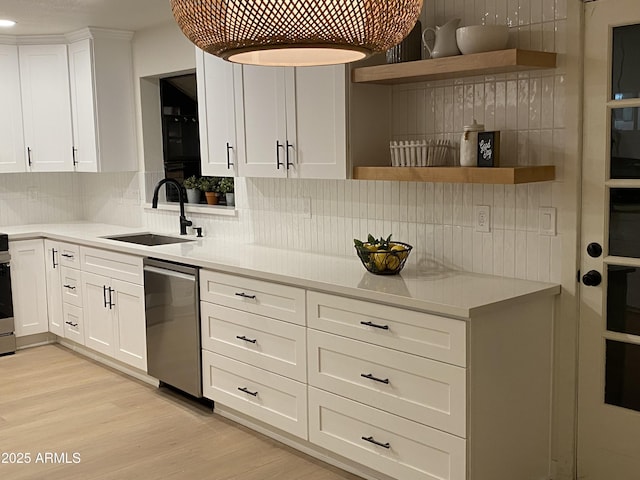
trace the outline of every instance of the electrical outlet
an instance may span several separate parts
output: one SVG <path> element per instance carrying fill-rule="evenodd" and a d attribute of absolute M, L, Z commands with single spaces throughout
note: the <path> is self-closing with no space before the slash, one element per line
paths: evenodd
<path fill-rule="evenodd" d="M 490 232 L 490 214 L 491 210 L 490 206 L 474 206 L 474 224 L 476 232 L 481 232 L 486 233 Z"/>
<path fill-rule="evenodd" d="M 38 199 L 38 189 L 35 187 L 32 186 L 27 188 L 27 194 L 30 202 L 31 201 L 37 201 Z"/>
<path fill-rule="evenodd" d="M 302 217 L 307 219 L 311 219 L 312 215 L 311 208 L 311 198 L 309 197 L 302 197 Z"/>
<path fill-rule="evenodd" d="M 556 209 L 553 207 L 539 207 L 539 233 L 542 235 L 555 236 L 557 232 L 556 229 Z"/>

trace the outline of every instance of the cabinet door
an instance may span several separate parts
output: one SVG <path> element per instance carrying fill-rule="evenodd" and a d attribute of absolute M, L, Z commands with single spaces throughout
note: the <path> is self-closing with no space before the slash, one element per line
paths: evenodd
<path fill-rule="evenodd" d="M 347 179 L 346 130 L 347 106 L 346 101 L 346 76 L 344 64 L 334 66 L 295 68 L 295 85 L 288 89 L 295 98 L 295 115 L 289 114 L 287 137 L 295 146 L 295 176 L 299 178 L 324 178 Z"/>
<path fill-rule="evenodd" d="M 74 165 L 78 171 L 96 172 L 98 168 L 96 126 L 96 113 L 94 99 L 94 83 L 91 40 L 87 39 L 69 45 L 69 65 L 71 96 L 74 153 L 73 157 Z"/>
<path fill-rule="evenodd" d="M 112 292 L 111 299 L 114 317 L 116 341 L 115 358 L 125 363 L 142 370 L 147 371 L 146 350 L 145 303 L 143 286 L 113 279 L 111 283 Z"/>
<path fill-rule="evenodd" d="M 20 89 L 17 45 L 0 45 L 0 109 L 3 113 L 0 117 L 0 155 L 0 172 L 24 172 L 26 167 L 23 131 L 22 107 L 20 101 Z"/>
<path fill-rule="evenodd" d="M 199 108 L 200 141 L 202 174 L 212 176 L 235 176 L 236 169 L 239 161 L 244 158 L 244 137 L 242 128 L 237 131 L 237 122 L 234 89 L 234 75 L 241 73 L 241 67 L 204 52 L 196 48 L 196 64 Z"/>
<path fill-rule="evenodd" d="M 109 293 L 107 289 L 110 287 L 110 280 L 106 277 L 86 272 L 82 272 L 83 309 L 85 320 L 84 325 L 85 329 L 85 333 L 84 337 L 86 346 L 106 355 L 114 357 L 115 353 L 114 338 L 114 327 L 112 310 L 109 307 Z"/>
<path fill-rule="evenodd" d="M 47 291 L 48 328 L 51 333 L 64 337 L 63 308 L 60 270 L 61 272 L 60 259 L 60 248 L 58 243 L 48 240 L 44 240 L 45 256 L 46 285 Z"/>
<path fill-rule="evenodd" d="M 236 94 L 241 95 L 244 106 L 245 159 L 239 166 L 239 175 L 249 177 L 287 177 L 286 161 L 286 143 L 287 139 L 286 124 L 286 102 L 285 81 L 286 75 L 292 75 L 292 68 L 252 66 L 244 65 L 242 69 L 242 76 L 236 80 Z"/>
<path fill-rule="evenodd" d="M 26 241 L 11 242 L 9 250 L 11 255 L 11 277 L 13 294 L 15 333 L 17 337 L 47 332 L 48 328 L 47 307 L 47 295 L 45 265 L 44 244 L 43 240 L 24 240 Z"/>
<path fill-rule="evenodd" d="M 69 88 L 69 77 L 66 45 L 20 45 L 19 55 L 25 142 L 28 154 L 28 165 L 31 171 L 37 172 L 54 171 L 73 171 L 71 111 Z"/>

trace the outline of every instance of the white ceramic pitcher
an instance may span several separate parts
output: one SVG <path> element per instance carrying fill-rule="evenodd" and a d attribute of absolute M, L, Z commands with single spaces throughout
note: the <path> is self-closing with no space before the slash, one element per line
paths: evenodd
<path fill-rule="evenodd" d="M 431 58 L 437 58 L 457 55 L 461 55 L 457 45 L 456 34 L 456 30 L 458 27 L 461 19 L 455 18 L 450 20 L 442 26 L 437 26 L 435 28 L 429 28 L 425 29 L 422 35 L 423 44 L 429 53 Z M 426 35 L 429 31 L 433 33 L 433 47 L 430 47 Z"/>

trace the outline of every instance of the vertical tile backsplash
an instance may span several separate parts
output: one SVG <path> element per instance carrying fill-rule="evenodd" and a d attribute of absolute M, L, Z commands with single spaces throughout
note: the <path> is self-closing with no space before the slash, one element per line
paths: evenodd
<path fill-rule="evenodd" d="M 65 173 L 12 173 L 14 174 L 0 174 L 0 226 L 11 225 L 64 222 L 80 220 L 83 216 L 83 205 L 81 187 L 77 175 Z"/>
<path fill-rule="evenodd" d="M 438 0 L 426 3 L 422 27 L 440 25 L 454 17 L 461 17 L 462 25 L 502 23 L 510 26 L 510 46 L 556 51 L 560 54 L 557 69 L 392 86 L 393 106 L 391 124 L 392 139 L 443 138 L 458 143 L 464 127 L 475 119 L 489 130 L 501 130 L 501 161 L 503 165 L 556 164 L 556 183 L 513 185 L 486 185 L 340 180 L 297 180 L 242 178 L 236 180 L 236 216 L 222 216 L 197 213 L 188 215 L 196 225 L 202 226 L 207 236 L 227 241 L 250 242 L 282 248 L 342 255 L 353 255 L 352 239 L 393 233 L 394 238 L 415 245 L 410 261 L 432 269 L 444 267 L 517 278 L 560 282 L 562 224 L 556 237 L 538 234 L 538 207 L 562 207 L 558 184 L 563 183 L 565 78 L 562 55 L 565 47 L 566 0 Z M 161 172 L 104 174 L 6 174 L 0 176 L 0 225 L 81 220 L 118 224 L 163 232 L 176 232 L 177 213 L 144 208 Z M 491 230 L 488 234 L 474 231 L 474 207 L 478 204 L 491 207 Z"/>

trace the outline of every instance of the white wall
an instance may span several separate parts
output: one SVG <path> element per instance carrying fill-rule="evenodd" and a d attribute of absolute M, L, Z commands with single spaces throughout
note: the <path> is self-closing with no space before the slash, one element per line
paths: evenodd
<path fill-rule="evenodd" d="M 426 2 L 422 27 L 439 24 L 457 15 L 466 23 L 508 23 L 511 27 L 510 46 L 559 51 L 559 68 L 549 71 L 490 76 L 393 87 L 393 137 L 425 136 L 457 140 L 464 125 L 475 117 L 489 128 L 501 130 L 505 139 L 503 158 L 506 164 L 553 163 L 557 168 L 556 182 L 516 186 L 440 184 L 392 182 L 316 180 L 237 179 L 237 216 L 189 215 L 210 237 L 352 256 L 352 238 L 391 233 L 415 246 L 410 260 L 432 268 L 444 266 L 504 276 L 561 282 L 563 287 L 562 307 L 558 308 L 554 454 L 560 463 L 560 478 L 572 478 L 575 369 L 576 312 L 573 295 L 575 289 L 576 197 L 579 146 L 578 106 L 580 98 L 579 78 L 566 67 L 578 48 L 581 3 L 564 0 L 438 0 Z M 13 174 L 0 176 L 0 225 L 83 219 L 136 226 L 162 232 L 178 233 L 177 213 L 143 209 L 144 190 L 158 180 L 158 171 L 138 174 Z M 147 138 L 143 137 L 140 79 L 195 69 L 194 48 L 173 23 L 135 33 L 133 44 L 137 118 L 141 166 L 158 162 L 161 151 L 155 125 Z M 538 207 L 551 206 L 558 208 L 558 236 L 552 237 L 538 235 Z M 485 234 L 473 231 L 473 205 L 492 206 L 492 232 Z M 311 201 L 311 219 L 304 216 L 303 197 Z M 37 187 L 38 202 L 27 194 Z"/>

